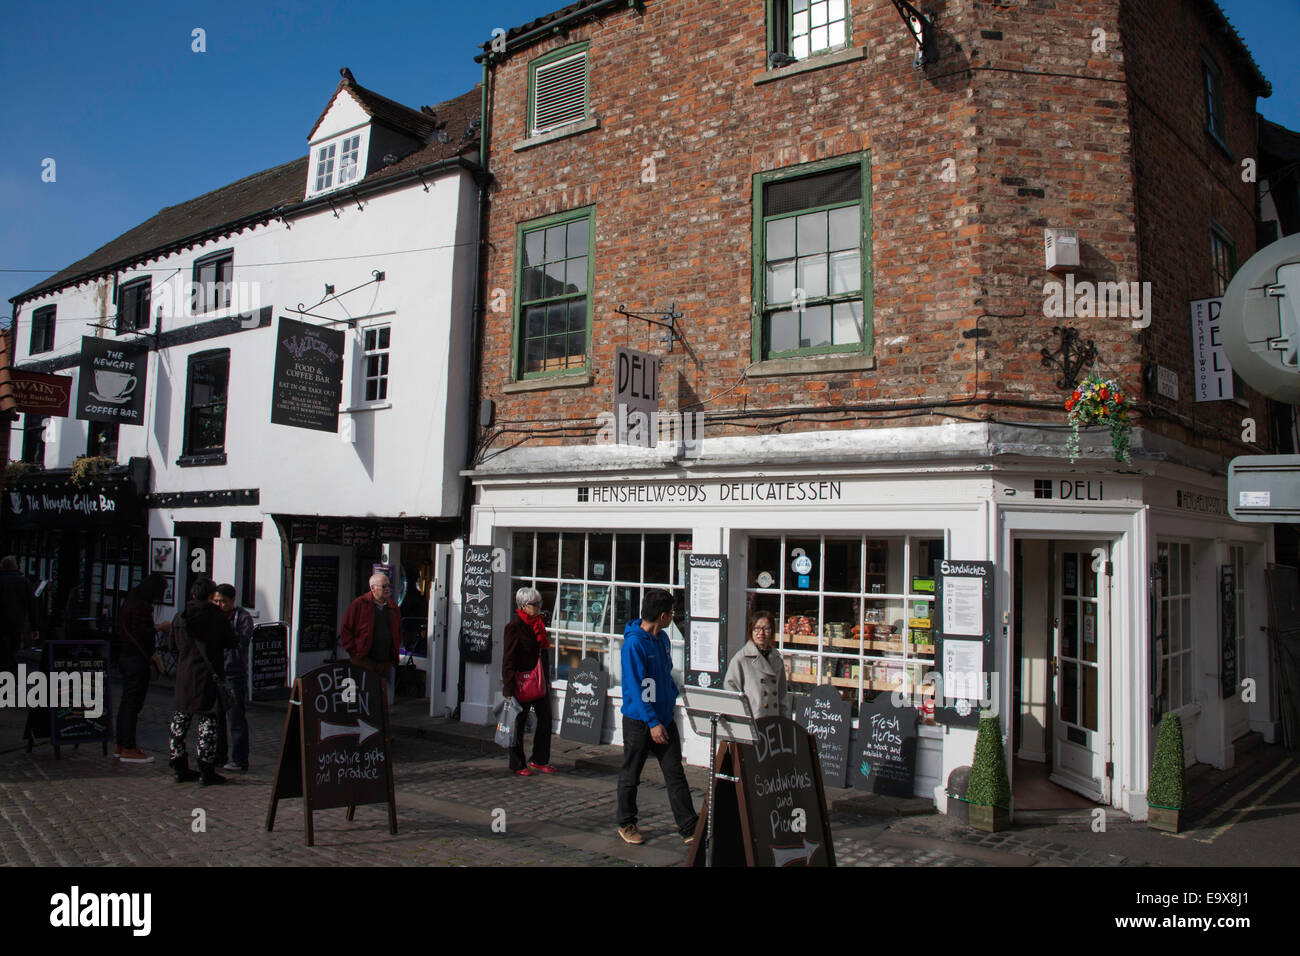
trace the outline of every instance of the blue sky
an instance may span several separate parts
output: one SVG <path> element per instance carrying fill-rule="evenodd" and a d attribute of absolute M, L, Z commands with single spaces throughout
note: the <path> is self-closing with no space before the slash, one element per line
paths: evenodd
<path fill-rule="evenodd" d="M 399 0 L 377 5 L 332 1 L 280 6 L 231 0 L 217 5 L 136 0 L 128 3 L 11 3 L 0 38 L 0 74 L 5 92 L 0 112 L 8 148 L 0 152 L 0 316 L 8 322 L 9 298 L 99 247 L 159 211 L 255 172 L 306 154 L 306 135 L 337 84 L 339 66 L 349 66 L 361 84 L 407 105 L 433 104 L 469 89 L 482 75 L 472 56 L 495 27 L 510 28 L 564 5 L 565 0 L 492 0 L 479 4 Z M 1220 0 L 1274 89 L 1272 98 L 1258 102 L 1263 116 L 1300 131 L 1300 73 L 1295 62 L 1295 39 L 1300 36 L 1300 0 Z M 55 159 L 56 182 L 41 182 L 42 161 Z M 191 51 L 194 28 L 206 32 L 206 53 Z"/>

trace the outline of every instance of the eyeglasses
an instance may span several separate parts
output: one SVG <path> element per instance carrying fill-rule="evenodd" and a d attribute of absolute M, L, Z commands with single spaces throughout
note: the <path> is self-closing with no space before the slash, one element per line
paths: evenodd
<path fill-rule="evenodd" d="M 529 602 L 524 605 L 524 607 L 542 607 L 541 602 Z"/>
<path fill-rule="evenodd" d="M 761 632 L 772 633 L 774 629 L 769 625 L 757 625 L 752 628 L 752 631 L 757 632 Z"/>

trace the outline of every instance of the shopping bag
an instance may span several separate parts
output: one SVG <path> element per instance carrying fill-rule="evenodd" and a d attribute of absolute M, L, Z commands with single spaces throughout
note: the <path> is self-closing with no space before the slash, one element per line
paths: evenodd
<path fill-rule="evenodd" d="M 510 749 L 515 744 L 515 727 L 517 719 L 523 708 L 514 699 L 509 697 L 504 699 L 500 718 L 495 732 L 494 739 L 497 744 L 503 748 Z"/>

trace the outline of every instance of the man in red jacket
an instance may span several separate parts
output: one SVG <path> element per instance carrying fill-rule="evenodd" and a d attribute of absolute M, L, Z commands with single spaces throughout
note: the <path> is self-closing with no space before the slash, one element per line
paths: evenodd
<path fill-rule="evenodd" d="M 391 585 L 386 575 L 377 572 L 369 578 L 370 591 L 356 598 L 347 608 L 342 625 L 341 642 L 353 665 L 371 671 L 387 681 L 391 669 L 398 663 L 401 649 L 401 616 L 397 605 L 391 598 Z"/>

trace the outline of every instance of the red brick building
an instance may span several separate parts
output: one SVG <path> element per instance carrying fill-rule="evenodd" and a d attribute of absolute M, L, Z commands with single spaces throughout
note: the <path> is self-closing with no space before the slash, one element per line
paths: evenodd
<path fill-rule="evenodd" d="M 1266 426 L 1251 445 L 1245 421 L 1267 422 L 1259 396 L 1194 402 L 1207 377 L 1194 353 L 1192 301 L 1218 296 L 1234 268 L 1255 250 L 1254 184 L 1242 171 L 1257 146 L 1255 100 L 1270 89 L 1235 32 L 1210 0 L 950 3 L 927 25 L 925 66 L 901 14 L 889 0 L 786 0 L 724 5 L 586 0 L 500 34 L 484 45 L 485 161 L 492 177 L 483 267 L 480 429 L 472 542 L 507 548 L 513 588 L 536 585 L 549 605 L 560 678 L 583 656 L 597 656 L 613 676 L 607 734 L 617 741 L 621 633 L 648 585 L 675 589 L 682 629 L 674 640 L 683 679 L 715 685 L 744 639 L 747 610 L 774 610 L 792 689 L 832 682 L 855 706 L 882 690 L 914 689 L 935 666 L 933 582 L 946 560 L 993 562 L 996 622 L 979 695 L 948 694 L 964 724 L 982 701 L 1002 714 L 1017 777 L 1042 776 L 1141 818 L 1154 719 L 1168 709 L 1183 715 L 1190 759 L 1230 766 L 1235 738 L 1274 731 L 1267 689 L 1249 704 L 1230 691 L 1247 675 L 1267 685 L 1266 646 L 1256 637 L 1270 536 L 1226 516 L 1226 458 L 1268 449 Z M 698 443 L 665 433 L 652 449 L 610 442 L 617 347 L 658 354 L 659 410 L 703 427 Z M 1068 459 L 1065 401 L 1087 371 L 1112 380 L 1138 404 L 1131 461 L 1117 461 L 1105 429 L 1084 434 L 1079 460 Z M 684 556 L 689 550 L 728 556 L 727 619 L 718 646 L 686 634 Z M 944 804 L 949 772 L 970 761 L 974 733 L 922 724 L 916 790 Z M 467 708 L 485 718 L 496 689 L 492 666 L 470 665 Z M 1092 365 L 1062 368 L 1062 347 L 1093 345 Z M 1066 257 L 1074 230 L 1080 262 L 1048 271 L 1047 244 Z M 927 690 L 915 691 L 919 715 L 928 717 Z M 1214 609 L 1222 586 L 1233 614 Z"/>

